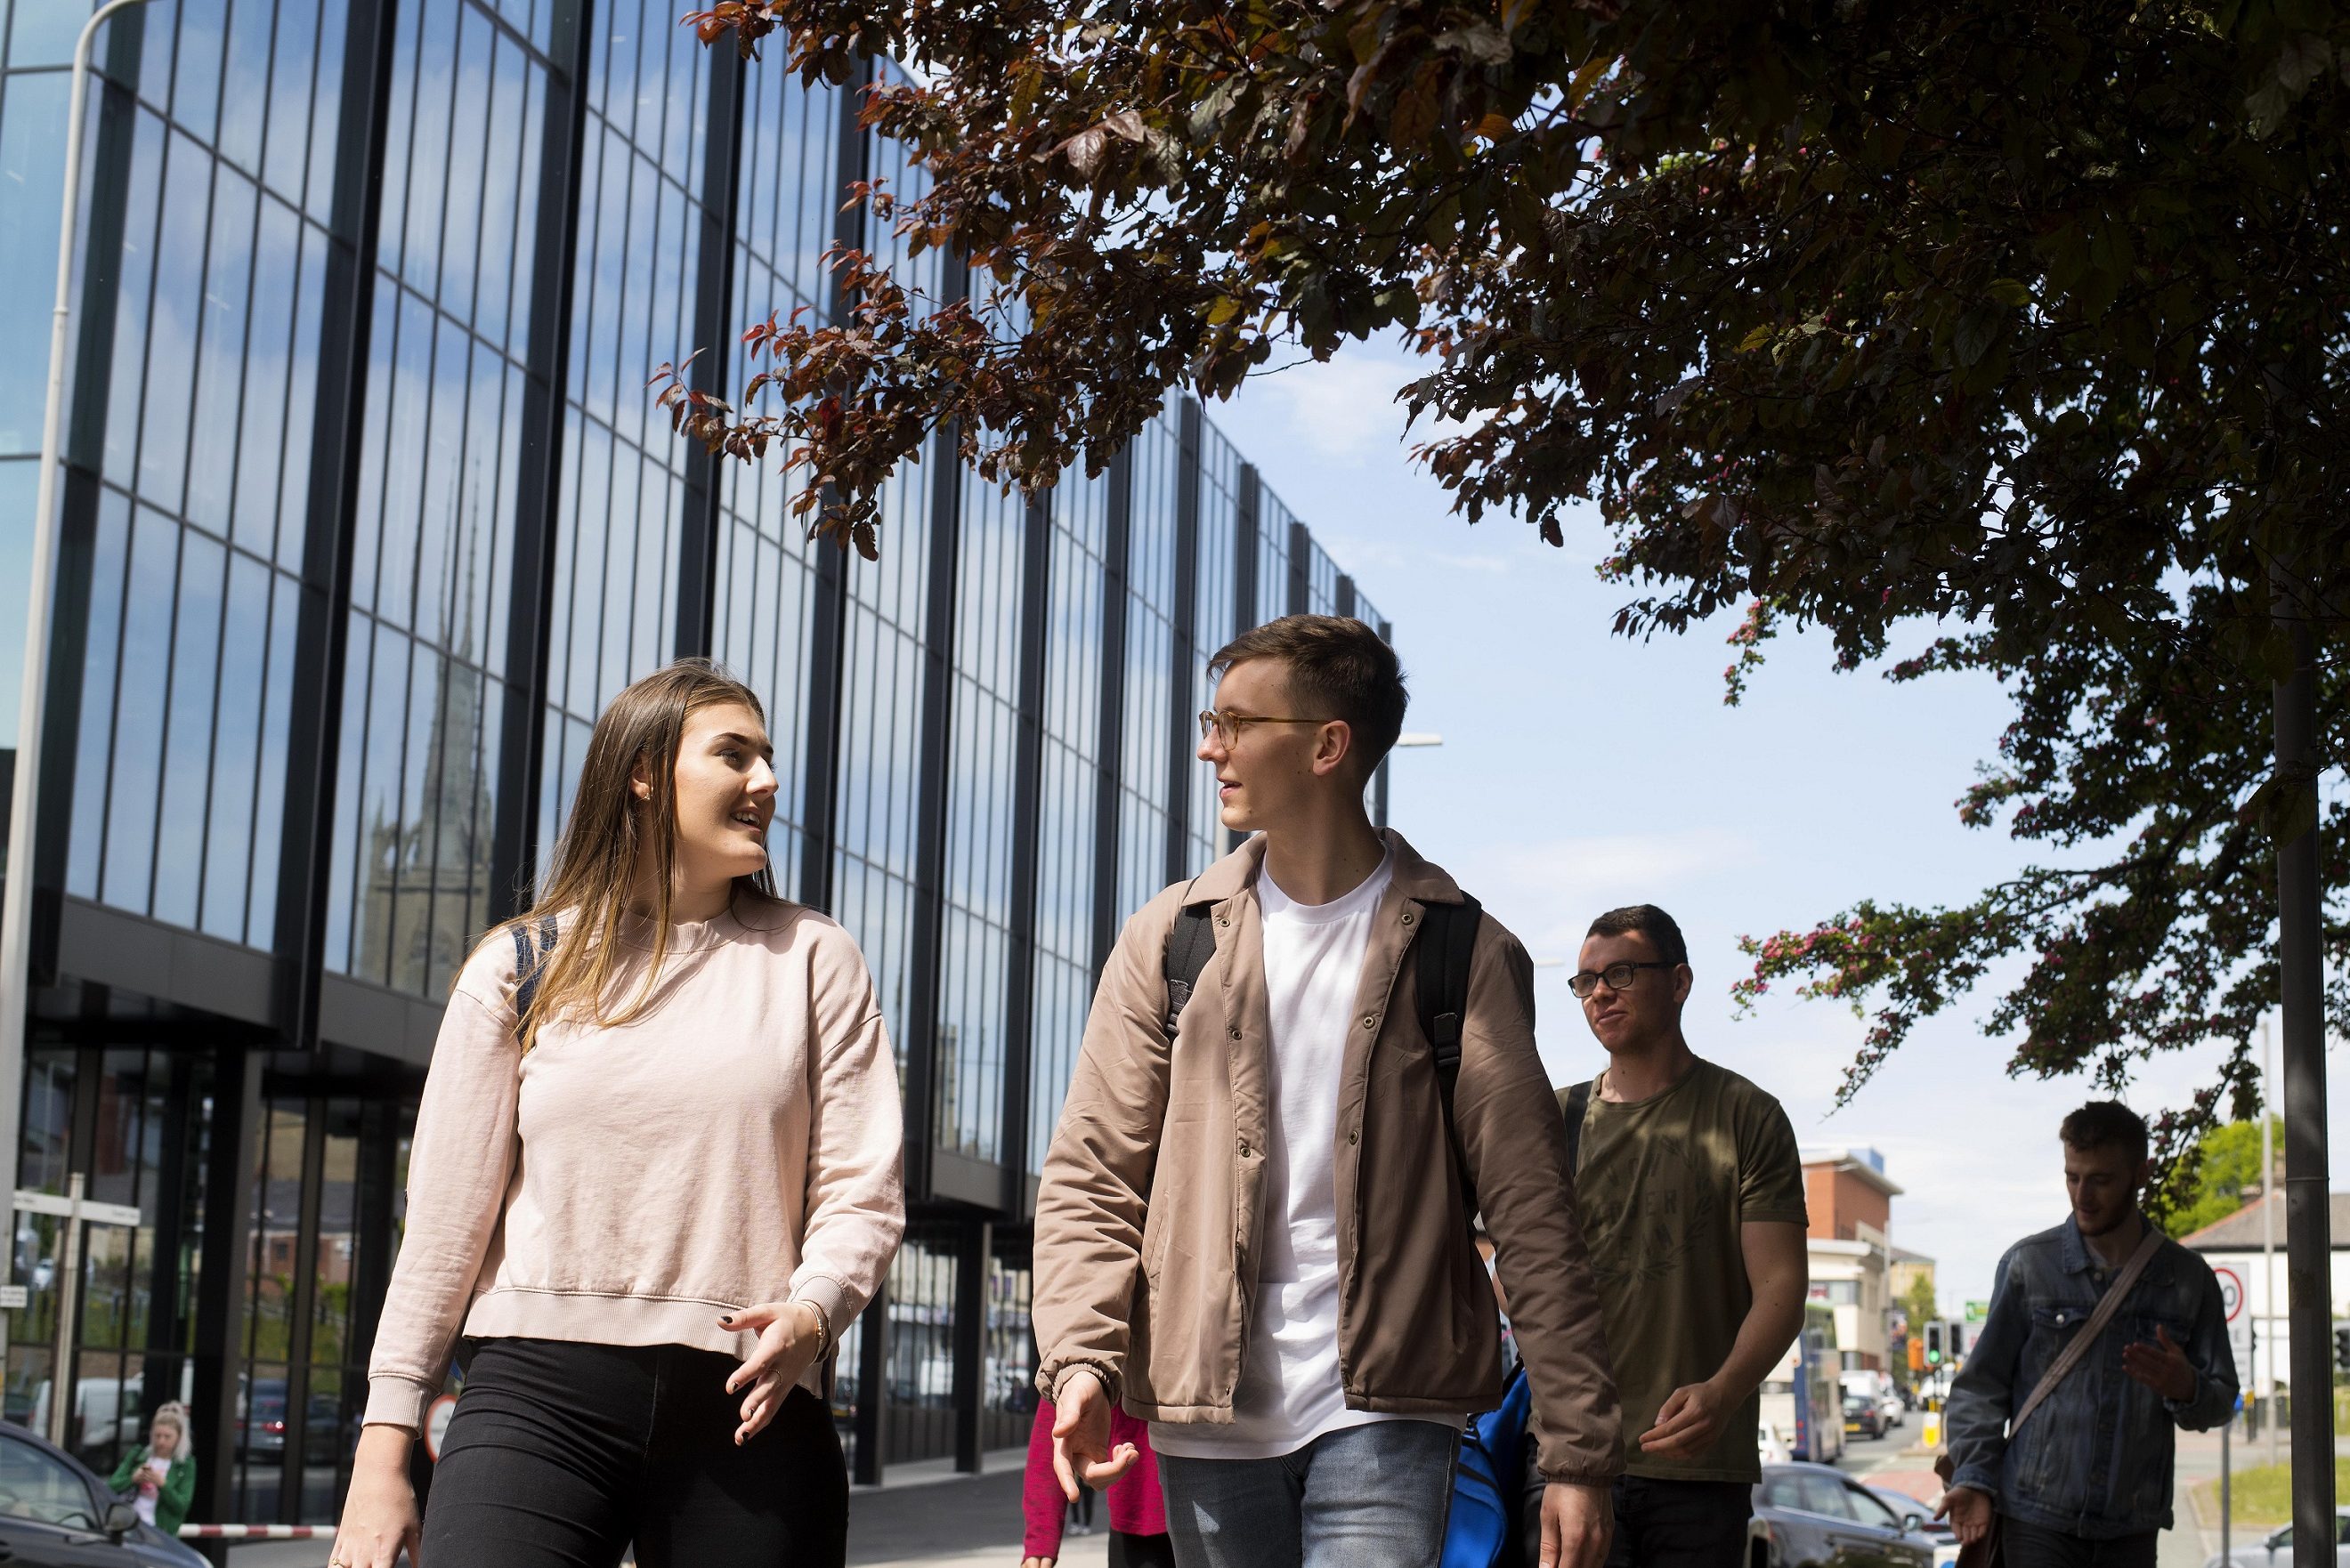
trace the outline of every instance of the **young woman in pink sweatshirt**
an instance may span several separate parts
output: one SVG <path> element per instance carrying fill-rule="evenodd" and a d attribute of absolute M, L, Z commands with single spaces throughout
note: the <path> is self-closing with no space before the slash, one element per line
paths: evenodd
<path fill-rule="evenodd" d="M 818 1367 L 881 1281 L 903 1231 L 900 1114 L 893 1057 L 862 955 L 833 920 L 773 894 L 764 842 L 777 792 L 761 704 L 707 662 L 687 659 L 620 692 L 598 720 L 546 889 L 532 910 L 487 936 L 457 977 L 430 1069 L 411 1156 L 406 1230 L 375 1342 L 365 1428 L 331 1562 L 338 1568 L 390 1568 L 400 1549 L 434 1568 L 612 1568 L 631 1543 L 644 1568 L 834 1568 L 845 1558 L 847 1479 Z M 472 1349 L 421 1524 L 407 1478 L 409 1452 L 462 1336 Z"/>

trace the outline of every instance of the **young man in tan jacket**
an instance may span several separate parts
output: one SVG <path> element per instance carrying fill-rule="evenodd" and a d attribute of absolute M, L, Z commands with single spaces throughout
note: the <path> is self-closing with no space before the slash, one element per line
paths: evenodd
<path fill-rule="evenodd" d="M 1200 757 L 1214 764 L 1223 824 L 1255 836 L 1195 880 L 1169 888 L 1128 922 L 1106 968 L 1038 1195 L 1035 1249 L 1039 1387 L 1056 1402 L 1055 1461 L 1066 1490 L 1108 1482 L 1135 1463 L 1134 1449 L 1108 1441 L 1112 1403 L 1152 1422 L 1171 1540 L 1181 1568 L 1424 1568 L 1440 1554 L 1461 1422 L 1501 1397 L 1500 1324 L 1471 1233 L 1469 1189 L 1482 1208 L 1533 1387 L 1543 1474 L 1541 1562 L 1548 1568 L 1597 1568 L 1608 1546 L 1608 1484 L 1621 1466 L 1617 1402 L 1567 1174 L 1564 1127 L 1533 1043 L 1532 964 L 1517 940 L 1491 918 L 1430 914 L 1464 900 L 1453 880 L 1367 817 L 1364 787 L 1399 731 L 1407 698 L 1393 652 L 1359 621 L 1295 615 L 1246 634 L 1216 655 L 1217 706 L 1203 715 Z M 1472 919 L 1450 1127 L 1411 950 L 1423 928 Z M 1213 947 L 1183 1001 L 1169 946 L 1186 909 L 1206 916 Z"/>

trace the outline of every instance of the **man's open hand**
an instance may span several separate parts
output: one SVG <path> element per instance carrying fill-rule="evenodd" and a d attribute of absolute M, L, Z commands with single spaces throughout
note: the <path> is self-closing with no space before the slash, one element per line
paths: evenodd
<path fill-rule="evenodd" d="M 1544 1486 L 1541 1508 L 1540 1568 L 1601 1568 L 1608 1552 L 1613 1521 L 1611 1495 L 1607 1486 L 1554 1482 Z"/>
<path fill-rule="evenodd" d="M 1134 1444 L 1118 1444 L 1113 1452 L 1110 1441 L 1110 1408 L 1101 1383 L 1089 1373 L 1066 1378 L 1063 1383 L 1052 1435 L 1055 1470 L 1068 1501 L 1077 1501 L 1082 1485 L 1103 1489 L 1124 1475 L 1137 1461 L 1139 1454 Z"/>
<path fill-rule="evenodd" d="M 1992 1500 L 1988 1493 L 1971 1487 L 1954 1487 L 1948 1490 L 1936 1509 L 1934 1517 L 1949 1519 L 1955 1537 L 1960 1545 L 1973 1544 L 1983 1540 L 1990 1531 L 1993 1516 Z"/>

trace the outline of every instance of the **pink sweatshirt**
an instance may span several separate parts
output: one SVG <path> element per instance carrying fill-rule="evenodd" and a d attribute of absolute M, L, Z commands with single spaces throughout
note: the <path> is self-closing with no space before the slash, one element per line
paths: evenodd
<path fill-rule="evenodd" d="M 619 1029 L 547 1021 L 525 1057 L 514 1032 L 515 944 L 498 932 L 468 960 L 448 1004 L 424 1091 L 410 1161 L 406 1228 L 374 1345 L 366 1421 L 415 1428 L 442 1384 L 456 1335 L 541 1338 L 628 1345 L 681 1345 L 747 1356 L 757 1336 L 719 1328 L 719 1314 L 768 1300 L 803 1298 L 819 1307 L 837 1343 L 881 1281 L 903 1233 L 901 1116 L 895 1064 L 870 977 L 855 942 L 832 919 L 794 903 L 743 903 L 712 922 L 676 925 L 650 1009 Z M 648 931 L 627 934 L 614 996 L 633 997 L 650 951 Z"/>
<path fill-rule="evenodd" d="M 1054 1403 L 1041 1400 L 1031 1433 L 1024 1479 L 1024 1557 L 1059 1558 L 1067 1503 L 1053 1467 L 1051 1429 L 1055 1417 Z M 1114 1407 L 1111 1415 L 1113 1451 L 1118 1444 L 1133 1442 L 1139 1453 L 1136 1465 L 1105 1490 L 1111 1529 L 1122 1533 L 1145 1536 L 1165 1534 L 1167 1528 L 1157 1463 L 1148 1435 L 1148 1424 Z"/>

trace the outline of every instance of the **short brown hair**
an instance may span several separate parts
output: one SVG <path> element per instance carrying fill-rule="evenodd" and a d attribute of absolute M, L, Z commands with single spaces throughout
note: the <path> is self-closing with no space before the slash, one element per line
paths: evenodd
<path fill-rule="evenodd" d="M 1675 966 L 1689 962 L 1685 940 L 1676 921 L 1666 911 L 1651 904 L 1639 904 L 1611 909 L 1594 919 L 1586 936 L 1617 936 L 1637 932 L 1647 938 L 1663 962 Z"/>
<path fill-rule="evenodd" d="M 2111 1100 L 2087 1103 L 2068 1115 L 2060 1126 L 2060 1137 L 2066 1146 L 2084 1153 L 2107 1147 L 2120 1147 L 2127 1150 L 2134 1160 L 2145 1160 L 2149 1152 L 2149 1135 L 2146 1122 L 2121 1102 Z"/>
<path fill-rule="evenodd" d="M 1284 617 L 1245 632 L 1220 649 L 1209 662 L 1210 676 L 1219 679 L 1233 666 L 1257 659 L 1279 659 L 1288 666 L 1292 694 L 1309 708 L 1319 710 L 1298 717 L 1325 717 L 1347 722 L 1367 776 L 1375 770 L 1399 737 L 1409 698 L 1396 652 L 1366 623 L 1351 618 L 1301 614 Z"/>

